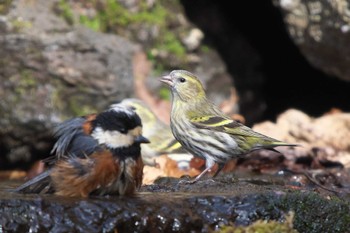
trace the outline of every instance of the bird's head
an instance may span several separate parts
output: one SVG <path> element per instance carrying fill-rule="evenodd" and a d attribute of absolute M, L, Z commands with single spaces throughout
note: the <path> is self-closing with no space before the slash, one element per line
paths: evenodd
<path fill-rule="evenodd" d="M 97 117 L 91 121 L 91 136 L 97 140 L 101 144 L 105 144 L 109 148 L 113 149 L 122 148 L 127 148 L 134 145 L 138 145 L 141 143 L 149 143 L 149 140 L 142 135 L 142 125 L 140 117 L 134 112 L 131 108 L 123 106 L 111 106 L 111 108 L 95 116 Z"/>
<path fill-rule="evenodd" d="M 206 98 L 204 89 L 201 83 L 197 77 L 193 74 L 187 71 L 183 70 L 174 70 L 169 75 L 161 77 L 160 81 L 168 85 L 171 89 L 172 93 L 174 97 L 179 97 L 179 99 L 183 101 L 188 102 L 192 100 L 196 100 L 197 101 Z"/>
<path fill-rule="evenodd" d="M 153 123 L 157 121 L 157 117 L 156 116 L 149 106 L 146 103 L 139 99 L 131 98 L 128 98 L 124 99 L 119 103 L 111 106 L 113 107 L 114 106 L 121 105 L 131 107 L 138 115 L 141 119 L 144 126 L 146 126 L 150 123 Z"/>

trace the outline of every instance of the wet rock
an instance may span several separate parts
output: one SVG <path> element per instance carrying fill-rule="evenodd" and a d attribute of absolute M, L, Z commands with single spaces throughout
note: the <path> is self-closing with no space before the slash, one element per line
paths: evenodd
<path fill-rule="evenodd" d="M 327 192 L 319 194 L 315 192 L 304 190 L 294 191 L 283 184 L 284 176 L 276 179 L 272 177 L 259 178 L 255 177 L 233 177 L 229 175 L 212 180 L 203 180 L 193 185 L 183 184 L 178 184 L 179 179 L 162 178 L 153 185 L 143 186 L 138 194 L 133 197 L 111 197 L 69 198 L 58 197 L 53 195 L 24 195 L 7 193 L 2 189 L 0 203 L 0 224 L 4 232 L 49 232 L 116 232 L 178 232 L 211 232 L 230 225 L 246 226 L 259 219 L 283 221 L 289 211 L 295 212 L 294 225 L 299 232 L 343 232 L 350 227 L 349 219 L 350 215 L 348 201 L 330 196 Z M 315 208 L 319 211 L 309 211 Z"/>
<path fill-rule="evenodd" d="M 349 25 L 350 21 L 350 17 L 348 13 L 349 7 L 349 2 L 345 0 L 337 0 L 333 1 L 321 0 L 314 1 L 298 0 L 274 0 L 275 5 L 278 6 L 284 15 L 284 21 L 290 35 L 294 42 L 300 49 L 303 54 L 312 65 L 325 72 L 331 75 L 350 82 L 350 72 L 349 65 L 350 49 L 348 45 L 350 39 L 349 35 L 350 29 Z"/>

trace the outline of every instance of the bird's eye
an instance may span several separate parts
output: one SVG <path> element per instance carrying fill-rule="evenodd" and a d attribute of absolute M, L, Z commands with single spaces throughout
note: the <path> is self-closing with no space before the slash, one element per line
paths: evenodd
<path fill-rule="evenodd" d="M 187 80 L 185 78 L 181 78 L 178 80 L 182 83 L 183 83 Z"/>
<path fill-rule="evenodd" d="M 121 128 L 120 131 L 121 133 L 126 134 L 127 133 L 127 129 L 123 128 Z"/>

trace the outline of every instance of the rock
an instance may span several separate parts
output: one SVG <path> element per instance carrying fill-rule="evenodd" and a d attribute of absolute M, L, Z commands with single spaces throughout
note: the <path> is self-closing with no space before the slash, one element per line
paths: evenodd
<path fill-rule="evenodd" d="M 349 65 L 350 49 L 348 45 L 350 40 L 350 26 L 350 17 L 348 13 L 349 7 L 349 2 L 345 0 L 337 0 L 333 1 L 321 0 L 314 1 L 300 0 L 273 0 L 274 4 L 279 7 L 284 16 L 284 21 L 291 37 L 300 50 L 311 64 L 322 71 L 346 81 L 350 81 L 350 70 Z"/>
<path fill-rule="evenodd" d="M 318 118 L 313 118 L 296 109 L 290 109 L 279 115 L 275 124 L 269 121 L 254 125 L 253 129 L 257 131 L 283 141 L 300 144 L 302 147 L 295 147 L 296 150 L 300 152 L 298 156 L 313 155 L 322 156 L 333 161 L 341 163 L 348 168 L 350 160 L 350 143 L 348 139 L 350 136 L 350 114 L 346 113 L 338 112 L 326 114 Z M 293 154 L 298 155 L 298 152 Z"/>
<path fill-rule="evenodd" d="M 52 11 L 53 5 L 58 1 L 39 1 L 31 2 L 18 0 L 13 2 L 13 7 L 4 20 L 12 23 L 20 18 L 21 22 L 27 22 L 25 27 L 17 31 L 10 27 L 6 28 L 7 32 L 0 35 L 0 81 L 0 96 L 1 100 L 0 105 L 0 145 L 1 149 L 0 168 L 8 168 L 25 163 L 25 168 L 31 165 L 30 161 L 48 156 L 53 142 L 51 131 L 54 125 L 65 119 L 102 110 L 112 103 L 133 95 L 133 74 L 132 61 L 134 54 L 139 48 L 135 44 L 115 35 L 99 33 L 82 27 L 68 27 L 64 20 L 55 15 Z"/>
<path fill-rule="evenodd" d="M 3 116 L 0 122 L 0 147 L 2 151 L 0 158 L 0 169 L 14 167 L 25 164 L 24 168 L 31 166 L 31 161 L 48 156 L 53 143 L 51 132 L 53 126 L 67 118 L 102 110 L 109 104 L 127 97 L 134 97 L 134 77 L 140 76 L 137 70 L 135 54 L 144 54 L 143 48 L 150 55 L 154 50 L 159 54 L 154 57 L 157 64 L 163 62 L 159 67 L 165 67 L 170 70 L 174 67 L 185 67 L 202 77 L 214 102 L 219 103 L 230 96 L 232 83 L 223 61 L 217 53 L 210 49 L 203 49 L 203 33 L 186 20 L 183 11 L 178 3 L 161 4 L 154 1 L 148 1 L 143 5 L 138 1 L 102 2 L 98 4 L 87 4 L 80 2 L 54 0 L 50 1 L 42 0 L 35 1 L 13 0 L 6 9 L 0 19 L 0 55 L 2 59 L 0 63 L 1 97 L 4 101 L 0 102 L 0 112 Z M 120 21 L 114 25 L 106 27 L 110 19 L 97 18 L 112 6 L 115 11 L 110 17 L 114 19 L 113 14 L 121 13 Z M 162 88 L 154 71 L 150 70 L 143 76 L 152 77 L 150 92 L 159 93 Z M 115 33 L 121 36 L 93 31 L 86 28 L 87 27 L 106 32 Z M 101 27 L 94 27 L 92 23 L 99 21 Z M 142 49 L 131 40 L 142 43 Z M 176 17 L 166 14 L 171 9 Z M 166 28 L 173 28 L 167 33 L 163 33 Z M 123 24 L 123 20 L 129 20 L 131 23 Z M 231 110 L 238 111 L 235 105 Z M 158 48 L 152 50 L 152 46 Z M 123 9 L 122 13 L 117 10 Z"/>
<path fill-rule="evenodd" d="M 350 226 L 349 218 L 350 214 L 348 202 L 337 198 L 329 198 L 329 193 L 300 190 L 294 190 L 285 186 L 286 182 L 286 177 L 267 177 L 263 178 L 226 176 L 217 178 L 213 180 L 204 180 L 192 185 L 178 184 L 179 179 L 160 178 L 154 185 L 143 186 L 141 192 L 134 197 L 121 197 L 115 196 L 82 198 L 66 198 L 53 195 L 23 195 L 5 192 L 2 188 L 0 202 L 0 229 L 5 232 L 117 232 L 212 232 L 226 226 L 246 226 L 260 219 L 265 221 L 272 220 L 282 222 L 289 211 L 294 212 L 294 228 L 300 232 L 346 232 Z M 315 208 L 319 211 L 309 211 Z M 4 184 L 0 185 L 4 188 Z"/>
<path fill-rule="evenodd" d="M 189 34 L 183 39 L 183 43 L 184 43 L 187 49 L 187 50 L 192 51 L 198 48 L 201 44 L 203 37 L 204 39 L 204 35 L 203 33 L 200 29 L 196 28 L 195 28 L 191 30 L 190 30 Z"/>

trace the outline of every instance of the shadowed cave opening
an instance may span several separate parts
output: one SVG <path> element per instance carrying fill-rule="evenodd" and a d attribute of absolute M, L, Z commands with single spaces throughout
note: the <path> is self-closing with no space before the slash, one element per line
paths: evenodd
<path fill-rule="evenodd" d="M 248 125 L 262 120 L 275 120 L 276 116 L 289 108 L 297 108 L 312 116 L 319 116 L 333 108 L 339 108 L 344 111 L 350 111 L 348 101 L 350 97 L 350 83 L 328 75 L 311 66 L 290 38 L 286 30 L 281 12 L 269 1 L 232 1 L 228 2 L 211 0 L 191 1 L 182 1 L 187 17 L 205 33 L 205 42 L 217 50 L 226 64 L 228 72 L 234 77 L 235 86 L 240 96 L 240 107 L 241 113 L 246 119 Z"/>

